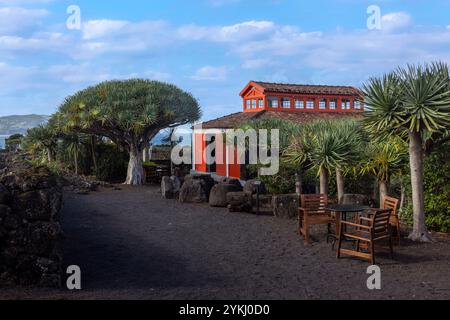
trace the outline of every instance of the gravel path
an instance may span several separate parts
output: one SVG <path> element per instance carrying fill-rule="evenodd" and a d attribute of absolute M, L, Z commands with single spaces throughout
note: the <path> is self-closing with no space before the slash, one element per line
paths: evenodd
<path fill-rule="evenodd" d="M 225 209 L 210 208 L 206 205 L 189 205 L 162 199 L 156 187 L 122 187 L 120 191 L 107 189 L 88 195 L 67 194 L 61 220 L 65 231 L 63 250 L 66 265 L 80 265 L 82 272 L 82 291 L 14 289 L 0 291 L 0 298 L 81 299 L 434 299 L 450 299 L 450 242 L 419 245 L 406 242 L 396 250 L 395 261 L 390 260 L 387 254 L 380 253 L 379 264 L 382 269 L 382 291 L 369 291 L 366 285 L 368 263 L 350 258 L 337 261 L 321 230 L 316 234 L 317 242 L 307 247 L 295 232 L 297 222 L 269 217 L 230 213 Z"/>

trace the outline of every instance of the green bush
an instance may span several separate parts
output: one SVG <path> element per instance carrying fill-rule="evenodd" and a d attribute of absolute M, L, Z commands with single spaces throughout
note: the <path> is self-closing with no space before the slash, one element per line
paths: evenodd
<path fill-rule="evenodd" d="M 150 161 L 146 161 L 148 162 L 144 162 L 143 165 L 144 168 L 154 168 L 158 166 L 158 164 L 155 164 L 157 163 Z"/>
<path fill-rule="evenodd" d="M 424 174 L 425 207 L 426 217 L 426 223 L 428 228 L 435 231 L 446 232 L 450 232 L 450 163 L 448 160 L 450 156 L 450 143 L 447 143 L 434 152 L 425 159 Z M 402 219 L 405 223 L 412 224 L 413 220 L 413 213 L 412 206 L 410 203 L 402 216 Z M 410 187 L 408 191 L 410 197 L 411 193 Z"/>
<path fill-rule="evenodd" d="M 98 166 L 94 173 L 97 179 L 102 181 L 113 182 L 123 182 L 126 177 L 129 157 L 127 153 L 121 150 L 115 145 L 111 144 L 102 143 L 97 146 L 97 151 L 98 155 L 97 166 Z"/>

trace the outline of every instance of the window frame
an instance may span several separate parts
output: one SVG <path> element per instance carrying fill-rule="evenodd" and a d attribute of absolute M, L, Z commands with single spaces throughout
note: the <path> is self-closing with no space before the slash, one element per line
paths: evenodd
<path fill-rule="evenodd" d="M 332 110 L 337 110 L 338 106 L 338 99 L 330 99 L 329 102 L 329 109 Z M 334 105 L 332 108 L 332 103 L 334 103 Z"/>
<path fill-rule="evenodd" d="M 328 103 L 328 99 L 324 98 L 320 98 L 322 99 L 319 99 L 319 105 L 318 103 L 319 110 L 327 110 Z M 320 105 L 324 102 L 326 103 L 324 105 Z"/>
<path fill-rule="evenodd" d="M 291 109 L 292 107 L 292 100 L 291 98 L 283 97 L 285 98 L 281 98 L 281 108 L 284 109 Z M 285 103 L 288 103 L 288 106 L 285 106 Z"/>
<path fill-rule="evenodd" d="M 294 108 L 297 109 L 305 109 L 305 100 L 303 99 L 298 98 L 294 100 Z"/>
<path fill-rule="evenodd" d="M 316 103 L 316 99 L 307 99 L 306 102 L 306 109 L 309 110 L 315 110 Z M 312 102 L 312 107 L 310 107 L 310 106 Z"/>
<path fill-rule="evenodd" d="M 268 104 L 269 108 L 274 109 L 279 109 L 279 98 L 275 97 L 270 97 L 266 98 L 268 99 Z M 276 106 L 273 105 L 274 102 L 276 102 Z"/>

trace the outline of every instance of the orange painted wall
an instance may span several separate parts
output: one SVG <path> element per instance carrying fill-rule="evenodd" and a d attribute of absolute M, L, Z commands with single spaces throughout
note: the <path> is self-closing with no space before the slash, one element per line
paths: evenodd
<path fill-rule="evenodd" d="M 195 162 L 196 160 L 195 166 L 195 170 L 201 172 L 206 172 L 207 168 L 206 165 L 205 156 L 206 142 L 204 138 L 204 134 L 195 134 L 195 142 L 194 140 L 195 146 Z"/>
<path fill-rule="evenodd" d="M 217 160 L 216 163 L 216 174 L 220 176 L 225 177 L 227 176 L 226 159 L 226 147 L 224 143 L 222 157 L 220 158 L 222 158 L 220 162 L 218 158 Z M 216 153 L 216 156 L 219 158 L 219 153 Z"/>
<path fill-rule="evenodd" d="M 241 166 L 238 162 L 238 157 L 237 148 L 233 146 L 229 146 L 229 151 L 228 153 L 229 159 L 228 163 L 231 163 L 234 156 L 234 164 L 229 164 L 229 177 L 235 178 L 237 179 L 241 179 Z"/>

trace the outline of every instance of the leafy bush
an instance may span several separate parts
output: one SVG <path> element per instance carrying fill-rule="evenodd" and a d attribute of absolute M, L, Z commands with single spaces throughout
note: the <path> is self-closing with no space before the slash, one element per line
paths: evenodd
<path fill-rule="evenodd" d="M 125 179 L 127 174 L 128 160 L 128 153 L 121 150 L 116 146 L 111 144 L 102 143 L 97 146 L 98 159 L 97 168 L 94 173 L 97 179 L 100 180 L 110 182 L 123 182 Z"/>
<path fill-rule="evenodd" d="M 155 164 L 157 163 L 150 161 L 146 161 L 148 162 L 144 162 L 143 165 L 144 168 L 154 168 L 158 166 L 158 164 Z"/>
<path fill-rule="evenodd" d="M 424 169 L 425 210 L 426 214 L 426 226 L 432 230 L 443 232 L 450 232 L 450 163 L 448 160 L 450 156 L 450 143 L 447 143 L 426 158 Z M 402 217 L 405 223 L 411 224 L 413 220 L 412 204 L 409 204 Z M 409 196 L 411 191 L 408 190 Z"/>

